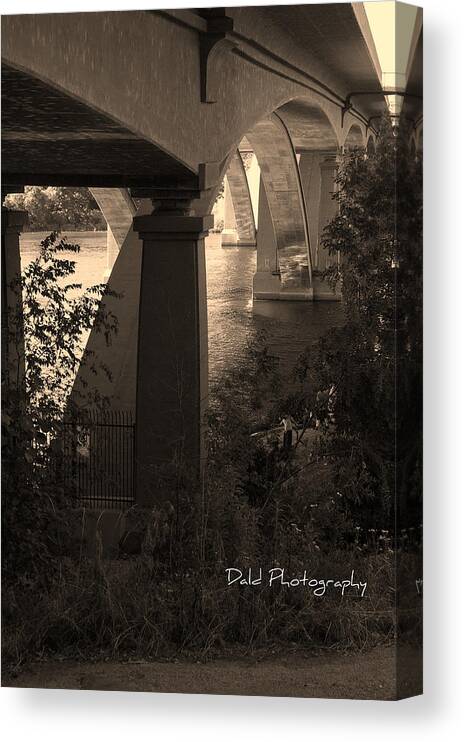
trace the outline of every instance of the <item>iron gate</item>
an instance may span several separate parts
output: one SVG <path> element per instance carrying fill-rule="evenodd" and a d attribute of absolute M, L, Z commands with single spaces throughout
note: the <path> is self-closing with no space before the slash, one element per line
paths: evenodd
<path fill-rule="evenodd" d="M 65 421 L 63 436 L 64 467 L 63 476 L 65 489 L 76 497 L 80 503 L 88 507 L 97 507 L 113 509 L 124 509 L 131 506 L 135 499 L 135 423 L 130 412 L 122 411 L 107 411 L 105 412 L 89 412 L 84 418 Z"/>

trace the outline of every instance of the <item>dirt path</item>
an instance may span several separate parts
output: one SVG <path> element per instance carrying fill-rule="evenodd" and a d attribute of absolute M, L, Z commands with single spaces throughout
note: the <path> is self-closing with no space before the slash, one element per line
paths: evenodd
<path fill-rule="evenodd" d="M 248 658 L 213 660 L 205 663 L 184 661 L 159 662 L 137 661 L 122 662 L 110 661 L 87 662 L 49 661 L 33 664 L 13 679 L 5 679 L 4 685 L 20 687 L 159 692 L 194 693 L 339 698 L 376 699 L 392 700 L 396 696 L 394 679 L 395 655 L 393 647 L 381 647 L 361 654 L 327 651 L 316 654 L 299 652 L 260 659 Z M 414 672 L 420 656 L 419 651 L 409 650 L 407 664 L 410 671 L 404 681 L 410 695 L 419 690 L 414 681 Z"/>

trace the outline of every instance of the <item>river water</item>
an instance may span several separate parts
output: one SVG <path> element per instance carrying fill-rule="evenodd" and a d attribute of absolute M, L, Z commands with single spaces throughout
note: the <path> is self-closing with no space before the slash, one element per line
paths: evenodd
<path fill-rule="evenodd" d="M 252 302 L 252 280 L 256 267 L 256 251 L 249 248 L 221 248 L 219 234 L 212 234 L 206 240 L 206 253 L 208 304 L 209 370 L 211 381 L 219 381 L 222 372 L 233 365 L 245 361 L 247 344 L 253 340 L 259 332 L 264 331 L 270 352 L 278 358 L 281 369 L 284 373 L 289 372 L 306 346 L 311 344 L 330 327 L 339 324 L 342 318 L 341 305 L 336 302 L 302 302 L 266 301 Z M 76 268 L 75 281 L 86 287 L 103 282 L 106 266 L 106 232 L 78 232 L 66 234 L 68 241 L 78 243 L 81 249 L 76 258 Z M 21 236 L 21 259 L 23 267 L 37 255 L 39 242 L 45 236 L 38 233 L 27 233 Z"/>

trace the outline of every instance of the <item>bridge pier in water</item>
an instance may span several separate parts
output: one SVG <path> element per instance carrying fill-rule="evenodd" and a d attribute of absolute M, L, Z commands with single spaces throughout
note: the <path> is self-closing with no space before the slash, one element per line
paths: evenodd
<path fill-rule="evenodd" d="M 338 202 L 333 198 L 336 188 L 336 182 L 337 168 L 336 153 L 313 151 L 299 153 L 299 167 L 308 225 L 311 254 L 313 299 L 319 301 L 336 301 L 342 299 L 339 291 L 334 292 L 322 275 L 329 266 L 337 263 L 338 257 L 329 254 L 322 244 L 322 237 L 324 228 L 336 215 L 338 211 Z"/>
<path fill-rule="evenodd" d="M 253 300 L 259 300 L 274 299 L 279 298 L 281 291 L 281 286 L 276 235 L 263 181 L 261 178 L 259 189 L 259 209 L 257 239 L 257 259 L 256 272 L 253 278 Z"/>
<path fill-rule="evenodd" d="M 227 175 L 224 180 L 224 225 L 221 238 L 221 243 L 223 247 L 236 247 L 238 242 L 238 234 L 235 210 L 228 178 Z"/>
<path fill-rule="evenodd" d="M 248 180 L 240 151 L 236 150 L 232 155 L 230 159 L 225 180 L 224 227 L 222 238 L 222 245 L 226 247 L 234 245 L 252 247 L 256 247 L 256 229 Z"/>
<path fill-rule="evenodd" d="M 105 274 L 107 280 L 110 276 L 121 249 L 132 227 L 132 220 L 136 210 L 133 201 L 129 195 L 127 189 L 90 188 L 91 192 L 101 211 L 107 223 L 107 266 Z"/>
<path fill-rule="evenodd" d="M 253 286 L 253 296 L 255 300 L 268 299 L 299 301 L 312 299 L 310 253 L 305 210 L 296 154 L 287 128 L 279 116 L 274 115 L 261 120 L 246 135 L 257 158 L 261 173 L 257 244 L 257 272 Z"/>

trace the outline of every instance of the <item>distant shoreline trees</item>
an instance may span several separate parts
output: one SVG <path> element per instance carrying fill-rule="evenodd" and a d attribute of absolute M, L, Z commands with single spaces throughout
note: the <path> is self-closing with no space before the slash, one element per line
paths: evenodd
<path fill-rule="evenodd" d="M 4 203 L 8 207 L 27 211 L 29 215 L 29 230 L 35 232 L 66 229 L 74 231 L 106 230 L 106 222 L 98 206 L 89 189 L 84 187 L 80 188 L 32 186 L 26 186 L 24 193 L 8 195 Z"/>

